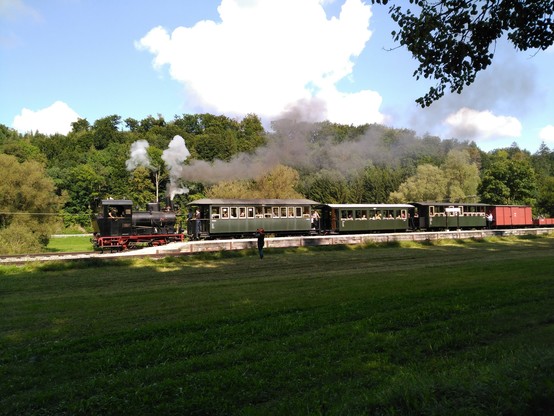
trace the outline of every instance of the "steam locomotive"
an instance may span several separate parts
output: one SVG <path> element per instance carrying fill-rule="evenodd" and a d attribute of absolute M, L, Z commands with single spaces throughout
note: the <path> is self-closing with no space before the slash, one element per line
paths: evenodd
<path fill-rule="evenodd" d="M 146 211 L 134 211 L 132 200 L 120 200 L 108 199 L 94 201 L 92 205 L 93 212 L 92 223 L 94 231 L 92 241 L 94 248 L 101 251 L 108 250 L 124 250 L 137 247 L 142 245 L 155 246 L 166 244 L 170 242 L 184 241 L 184 234 L 180 232 L 176 219 L 176 213 L 169 204 L 164 210 L 160 210 L 160 203 L 149 203 Z"/>
<path fill-rule="evenodd" d="M 189 208 L 186 235 L 191 240 L 203 239 L 252 237 L 257 228 L 264 228 L 266 233 L 277 236 L 392 232 L 427 231 L 437 231 L 467 229 L 539 227 L 554 227 L 554 219 L 532 219 L 531 207 L 515 205 L 492 205 L 477 203 L 420 202 L 408 204 L 325 204 L 306 199 L 200 199 L 187 204 Z M 133 211 L 132 200 L 108 200 L 98 201 L 93 218 L 94 235 L 92 241 L 96 250 L 123 250 L 144 245 L 154 246 L 185 240 L 185 235 L 177 224 L 177 216 L 170 203 L 161 211 L 159 203 L 149 203 L 146 211 Z"/>

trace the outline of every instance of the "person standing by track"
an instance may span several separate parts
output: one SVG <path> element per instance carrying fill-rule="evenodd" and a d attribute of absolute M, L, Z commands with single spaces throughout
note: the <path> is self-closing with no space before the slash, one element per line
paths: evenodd
<path fill-rule="evenodd" d="M 264 255 L 263 250 L 265 243 L 265 230 L 262 228 L 258 228 L 255 235 L 257 239 L 257 243 L 258 251 L 260 259 L 263 259 Z"/>

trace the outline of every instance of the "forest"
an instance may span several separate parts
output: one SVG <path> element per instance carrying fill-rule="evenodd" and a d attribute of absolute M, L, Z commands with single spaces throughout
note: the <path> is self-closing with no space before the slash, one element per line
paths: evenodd
<path fill-rule="evenodd" d="M 77 119 L 68 135 L 45 135 L 38 132 L 23 134 L 0 124 L 0 168 L 4 177 L 0 185 L 0 253 L 41 251 L 47 244 L 51 234 L 65 230 L 90 231 L 90 203 L 97 198 L 132 199 L 137 209 L 144 209 L 148 202 L 170 199 L 184 211 L 184 205 L 191 200 L 205 197 L 236 198 L 288 198 L 303 197 L 326 203 L 442 201 L 532 205 L 535 216 L 554 216 L 554 154 L 544 143 L 534 155 L 516 145 L 484 153 L 475 143 L 426 135 L 420 138 L 412 130 L 391 128 L 375 124 L 352 126 L 324 122 L 308 123 L 285 119 L 275 121 L 266 129 L 257 115 L 249 114 L 240 120 L 221 115 L 203 114 L 185 114 L 166 121 L 161 115 L 140 120 L 111 115 L 90 123 L 85 119 Z"/>

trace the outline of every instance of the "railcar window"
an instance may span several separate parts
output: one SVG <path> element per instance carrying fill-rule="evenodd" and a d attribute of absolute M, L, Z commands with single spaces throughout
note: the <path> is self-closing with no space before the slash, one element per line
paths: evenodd
<path fill-rule="evenodd" d="M 263 207 L 255 207 L 255 217 L 258 218 L 263 218 Z"/>
<path fill-rule="evenodd" d="M 302 216 L 302 208 L 300 207 L 296 207 L 295 209 L 296 213 L 296 217 L 297 217 L 301 218 Z"/>
<path fill-rule="evenodd" d="M 254 212 L 255 212 L 253 207 L 248 207 L 247 210 L 247 217 L 250 218 L 254 218 Z"/>
<path fill-rule="evenodd" d="M 310 211 L 310 207 L 308 206 L 304 206 L 303 209 L 303 217 L 306 218 L 310 218 L 311 216 Z"/>
<path fill-rule="evenodd" d="M 288 217 L 292 218 L 293 216 L 294 218 L 294 207 L 288 207 Z"/>
<path fill-rule="evenodd" d="M 279 216 L 279 207 L 273 207 L 273 216 L 274 218 L 278 218 Z"/>
<path fill-rule="evenodd" d="M 264 216 L 267 218 L 271 218 L 272 216 L 272 208 L 270 207 L 265 207 L 264 210 Z"/>
<path fill-rule="evenodd" d="M 229 218 L 229 208 L 227 207 L 223 207 L 222 206 L 221 211 L 222 218 L 227 219 Z"/>
<path fill-rule="evenodd" d="M 211 218 L 212 218 L 216 219 L 220 217 L 219 211 L 219 207 L 212 207 L 211 210 Z"/>
<path fill-rule="evenodd" d="M 343 219 L 347 219 L 349 220 L 353 219 L 353 210 L 342 210 L 341 213 L 341 218 Z"/>
<path fill-rule="evenodd" d="M 281 207 L 280 212 L 281 213 L 280 216 L 284 218 L 288 217 L 287 216 L 287 208 L 285 207 Z"/>
<path fill-rule="evenodd" d="M 435 207 L 433 206 L 429 206 L 429 216 L 431 217 L 435 216 Z"/>

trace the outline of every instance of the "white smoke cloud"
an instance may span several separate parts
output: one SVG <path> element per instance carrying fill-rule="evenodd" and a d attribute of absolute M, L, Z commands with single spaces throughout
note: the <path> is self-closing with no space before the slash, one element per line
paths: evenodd
<path fill-rule="evenodd" d="M 368 27 L 372 9 L 360 0 L 346 0 L 338 17 L 327 18 L 321 0 L 273 0 L 250 2 L 235 0 L 222 0 L 218 10 L 221 22 L 201 21 L 190 27 L 178 27 L 170 33 L 162 27 L 154 28 L 135 44 L 138 49 L 148 51 L 154 55 L 153 67 L 160 69 L 167 64 L 171 76 L 186 87 L 191 105 L 204 111 L 238 115 L 255 113 L 268 120 L 299 102 L 317 99 L 323 103 L 318 119 L 347 124 L 379 123 L 384 119 L 379 110 L 381 98 L 378 93 L 367 90 L 350 93 L 340 92 L 335 85 L 352 74 L 355 58 L 360 55 L 372 34 Z"/>
<path fill-rule="evenodd" d="M 65 103 L 60 101 L 57 101 L 49 107 L 35 111 L 23 108 L 21 114 L 16 116 L 12 124 L 13 128 L 21 133 L 34 132 L 39 132 L 48 135 L 59 133 L 65 135 L 71 131 L 71 123 L 76 121 L 80 116 Z"/>
<path fill-rule="evenodd" d="M 148 141 L 144 140 L 139 140 L 131 144 L 130 153 L 130 158 L 126 162 L 127 171 L 131 171 L 135 169 L 140 166 L 142 166 L 152 170 L 154 169 L 151 164 L 150 158 L 147 151 L 149 147 Z"/>
<path fill-rule="evenodd" d="M 191 155 L 186 145 L 184 140 L 181 136 L 176 135 L 169 144 L 167 149 L 163 151 L 162 156 L 161 156 L 164 161 L 169 172 L 170 180 L 168 191 L 168 194 L 172 200 L 176 194 L 188 193 L 188 188 L 181 186 L 180 182 L 182 179 L 182 173 L 186 159 Z"/>

